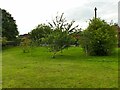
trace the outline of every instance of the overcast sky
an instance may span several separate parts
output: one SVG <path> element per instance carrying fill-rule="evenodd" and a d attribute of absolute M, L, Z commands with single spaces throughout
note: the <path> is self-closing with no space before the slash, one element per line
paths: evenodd
<path fill-rule="evenodd" d="M 74 20 L 76 21 L 75 25 L 79 24 L 79 27 L 83 29 L 84 29 L 87 27 L 89 20 L 90 19 L 94 17 L 94 8 L 97 7 L 97 17 L 101 17 L 99 18 L 104 19 L 108 22 L 111 22 L 112 19 L 114 23 L 117 23 L 118 21 L 118 1 L 120 0 L 0 0 L 0 8 L 7 10 L 13 16 L 16 21 L 16 23 L 18 26 L 18 32 L 19 30 L 20 34 L 24 34 L 29 32 L 37 26 L 39 24 L 44 23 L 48 24 L 47 23 L 52 21 L 52 19 L 54 19 L 58 11 L 58 15 L 62 15 L 60 14 L 64 12 L 64 18 L 65 16 L 68 21 Z"/>

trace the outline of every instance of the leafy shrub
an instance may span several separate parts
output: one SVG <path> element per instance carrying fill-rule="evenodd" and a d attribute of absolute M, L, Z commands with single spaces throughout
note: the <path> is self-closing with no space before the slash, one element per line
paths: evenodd
<path fill-rule="evenodd" d="M 2 46 L 5 46 L 7 42 L 7 38 L 5 37 L 1 37 L 1 40 Z"/>
<path fill-rule="evenodd" d="M 43 39 L 51 32 L 51 28 L 47 25 L 43 24 L 38 25 L 35 29 L 33 29 L 30 33 L 30 37 L 32 41 L 37 45 L 35 46 L 41 46 L 39 45 L 44 44 L 42 40 Z"/>
<path fill-rule="evenodd" d="M 23 37 L 25 38 L 22 38 L 20 46 L 22 47 L 23 53 L 26 53 L 30 51 L 31 40 L 27 37 Z"/>
<path fill-rule="evenodd" d="M 117 38 L 117 34 L 115 28 L 111 25 L 110 25 L 106 22 L 105 21 L 100 19 L 100 18 L 94 18 L 91 20 L 90 21 L 88 28 L 84 31 L 83 32 L 81 40 L 82 44 L 82 46 L 86 52 L 87 54 L 92 55 L 99 55 L 101 56 L 106 55 L 110 55 L 115 47 L 116 47 Z"/>

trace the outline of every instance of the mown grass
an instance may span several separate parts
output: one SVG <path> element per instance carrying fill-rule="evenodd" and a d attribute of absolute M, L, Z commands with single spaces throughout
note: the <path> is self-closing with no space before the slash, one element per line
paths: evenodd
<path fill-rule="evenodd" d="M 0 89 L 2 89 L 2 50 L 0 50 Z"/>
<path fill-rule="evenodd" d="M 63 51 L 63 54 L 59 53 L 57 54 L 55 59 L 52 58 L 52 53 L 47 51 L 47 49 L 43 47 L 38 47 L 33 50 L 32 49 L 32 53 L 23 53 L 21 48 L 17 47 L 13 47 L 15 48 L 11 48 L 4 50 L 3 49 L 2 58 L 2 81 L 3 79 L 2 86 L 4 88 L 114 88 L 118 87 L 118 57 L 117 52 L 115 55 L 109 56 L 87 56 L 85 55 L 80 47 L 72 47 Z"/>

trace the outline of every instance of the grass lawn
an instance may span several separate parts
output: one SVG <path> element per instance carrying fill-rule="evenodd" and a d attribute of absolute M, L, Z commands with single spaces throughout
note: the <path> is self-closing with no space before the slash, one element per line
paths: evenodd
<path fill-rule="evenodd" d="M 0 89 L 2 89 L 2 52 L 0 50 Z"/>
<path fill-rule="evenodd" d="M 34 49 L 32 53 L 23 53 L 20 47 L 15 47 L 4 50 L 3 49 L 2 58 L 2 81 L 3 79 L 2 86 L 4 88 L 113 88 L 118 87 L 118 56 L 117 54 L 112 56 L 87 56 L 85 55 L 80 47 L 72 47 L 63 51 L 63 54 L 58 53 L 55 59 L 51 58 L 52 53 L 47 51 L 47 49 L 43 47 L 39 47 L 35 48 Z"/>

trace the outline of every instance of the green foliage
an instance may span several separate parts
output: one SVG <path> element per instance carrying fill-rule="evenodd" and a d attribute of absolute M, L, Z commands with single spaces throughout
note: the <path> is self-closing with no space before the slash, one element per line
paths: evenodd
<path fill-rule="evenodd" d="M 76 22 L 73 20 L 72 21 L 68 23 L 66 19 L 66 18 L 63 17 L 64 13 L 62 13 L 60 17 L 58 14 L 54 20 L 53 19 L 51 24 L 50 22 L 49 24 L 53 30 L 57 28 L 58 29 L 62 31 L 67 31 L 69 34 L 73 32 L 73 30 L 76 30 L 78 26 L 79 25 L 74 26 L 72 25 Z"/>
<path fill-rule="evenodd" d="M 117 34 L 115 28 L 111 25 L 107 24 L 107 22 L 105 22 L 105 21 L 98 18 L 95 19 L 94 17 L 92 20 L 91 19 L 88 27 L 84 32 L 83 30 L 83 34 L 81 38 L 82 46 L 86 52 L 87 53 L 90 55 L 110 55 L 115 47 L 116 47 L 117 38 Z"/>
<path fill-rule="evenodd" d="M 72 21 L 69 23 L 67 23 L 67 21 L 63 16 L 64 13 L 61 13 L 63 14 L 59 17 L 60 16 L 56 16 L 55 20 L 53 20 L 53 23 L 49 23 L 53 31 L 50 33 L 46 39 L 46 41 L 50 49 L 54 54 L 53 57 L 55 57 L 55 54 L 60 51 L 62 52 L 63 49 L 70 47 L 72 40 L 73 40 L 70 35 L 73 31 L 74 30 L 79 26 L 77 26 L 73 27 L 73 23 L 76 21 Z"/>
<path fill-rule="evenodd" d="M 119 25 L 115 23 L 114 26 L 116 27 L 116 31 L 118 31 L 118 47 L 120 47 L 120 29 Z"/>
<path fill-rule="evenodd" d="M 7 38 L 5 37 L 0 37 L 0 45 L 4 45 L 2 46 L 6 45 L 7 41 Z"/>
<path fill-rule="evenodd" d="M 31 52 L 30 51 L 31 40 L 27 37 L 23 37 L 25 38 L 22 38 L 20 46 L 22 47 L 23 53 Z"/>
<path fill-rule="evenodd" d="M 1 39 L 3 47 L 5 44 L 6 46 L 7 40 L 7 38 L 6 37 L 2 37 Z"/>
<path fill-rule="evenodd" d="M 76 30 L 72 33 L 70 34 L 74 40 L 73 39 L 72 45 L 79 46 L 80 44 L 80 38 L 82 37 L 80 37 L 82 33 L 81 29 L 77 29 L 79 30 Z"/>
<path fill-rule="evenodd" d="M 6 37 L 8 41 L 12 41 L 16 40 L 16 37 L 19 33 L 17 29 L 17 27 L 16 23 L 14 19 L 11 15 L 11 14 L 6 11 L 7 10 L 2 9 L 2 37 Z"/>
<path fill-rule="evenodd" d="M 54 56 L 55 58 L 55 54 L 59 51 L 63 52 L 61 51 L 64 49 L 70 47 L 71 43 L 71 39 L 72 40 L 70 35 L 68 35 L 67 31 L 61 32 L 63 31 L 57 29 L 53 31 L 48 37 L 47 39 L 46 37 L 47 41 L 46 41 L 49 46 L 50 50 L 50 51 L 54 52 L 53 58 Z"/>
<path fill-rule="evenodd" d="M 38 25 L 35 29 L 33 29 L 30 33 L 30 37 L 33 42 L 36 43 L 36 44 L 38 47 L 41 43 L 42 45 L 42 39 L 46 37 L 47 37 L 47 35 L 51 32 L 51 28 L 47 25 L 43 24 Z"/>

